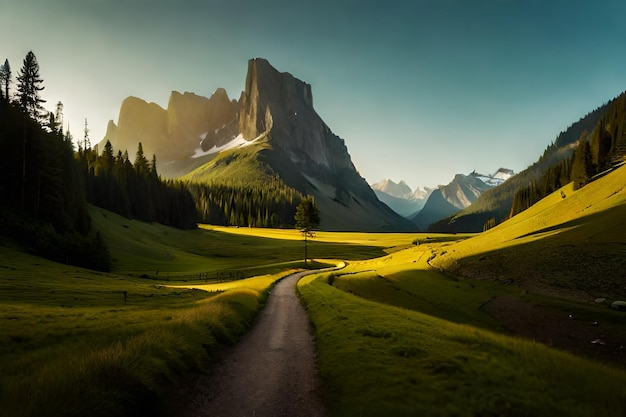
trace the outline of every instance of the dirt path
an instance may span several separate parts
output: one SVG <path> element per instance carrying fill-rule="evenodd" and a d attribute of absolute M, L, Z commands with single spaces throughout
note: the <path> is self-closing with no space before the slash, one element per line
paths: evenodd
<path fill-rule="evenodd" d="M 314 344 L 307 315 L 295 293 L 295 284 L 306 272 L 291 275 L 276 284 L 256 324 L 234 349 L 217 366 L 214 372 L 198 380 L 184 410 L 178 410 L 177 415 L 193 417 L 207 416 L 216 417 L 245 416 L 325 416 L 325 410 L 318 397 L 320 383 L 317 374 Z"/>

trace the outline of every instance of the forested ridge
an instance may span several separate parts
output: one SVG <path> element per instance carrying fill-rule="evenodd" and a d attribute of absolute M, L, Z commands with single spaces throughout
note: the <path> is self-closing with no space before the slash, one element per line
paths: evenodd
<path fill-rule="evenodd" d="M 546 196 L 552 193 L 570 182 L 574 182 L 574 189 L 579 189 L 617 164 L 623 161 L 626 156 L 626 92 L 609 103 L 596 122 L 590 133 L 587 126 L 579 136 L 575 150 L 571 157 L 553 165 L 538 179 L 531 182 L 528 186 L 519 188 L 515 193 L 510 213 L 511 217 L 525 210 Z M 566 199 L 566 194 L 561 196 Z"/>
<path fill-rule="evenodd" d="M 129 159 L 127 151 L 118 150 L 116 156 L 112 146 L 108 140 L 100 154 L 97 147 L 85 149 L 79 146 L 76 158 L 85 179 L 85 188 L 88 202 L 127 217 L 149 222 L 155 222 L 183 229 L 191 229 L 196 227 L 196 213 L 194 201 L 187 188 L 180 182 L 161 179 L 157 172 L 155 156 L 150 162 L 144 155 L 142 144 L 138 143 L 138 147 L 133 164 Z"/>

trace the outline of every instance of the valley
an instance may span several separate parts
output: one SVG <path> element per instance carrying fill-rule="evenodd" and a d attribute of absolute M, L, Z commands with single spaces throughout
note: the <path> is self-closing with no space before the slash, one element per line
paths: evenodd
<path fill-rule="evenodd" d="M 623 223 L 625 207 L 624 167 L 580 190 L 565 189 L 565 200 L 557 192 L 517 218 L 479 235 L 319 232 L 309 245 L 314 267 L 346 262 L 342 269 L 302 278 L 297 288 L 314 327 L 323 400 L 331 415 L 408 415 L 418 411 L 432 415 L 448 415 L 463 412 L 505 415 L 514 409 L 535 415 L 621 415 L 624 405 L 626 337 L 624 313 L 610 309 L 610 302 L 624 296 L 622 261 L 625 257 L 620 227 L 601 228 Z M 98 208 L 91 208 L 91 214 L 111 251 L 114 266 L 111 273 L 98 273 L 29 256 L 4 239 L 0 253 L 3 341 L 0 362 L 4 374 L 1 405 L 13 415 L 53 415 L 62 408 L 65 415 L 79 415 L 97 403 L 104 415 L 132 412 L 137 395 L 153 404 L 190 372 L 211 369 L 223 347 L 232 346 L 251 325 L 274 283 L 289 271 L 303 268 L 301 235 L 295 230 L 204 226 L 188 231 L 130 220 Z M 589 272 L 573 261 L 571 269 L 559 267 L 571 280 L 546 281 L 548 259 L 570 256 L 566 249 L 578 242 L 610 248 L 606 259 Z M 595 291 L 579 285 L 581 273 L 605 278 Z M 492 269 L 509 265 L 505 277 Z M 499 250 L 507 262 L 493 260 Z M 562 246 L 548 243 L 562 238 Z M 103 404 L 102 397 L 116 400 Z"/>
<path fill-rule="evenodd" d="M 314 415 L 343 416 L 421 415 L 436 416 L 623 416 L 626 411 L 626 145 L 626 92 L 597 108 L 559 134 L 534 164 L 518 173 L 502 167 L 493 174 L 457 174 L 449 184 L 412 191 L 405 182 L 383 181 L 370 187 L 355 165 L 344 140 L 334 133 L 313 107 L 312 85 L 274 67 L 264 58 L 249 59 L 244 91 L 234 100 L 220 87 L 209 97 L 172 91 L 167 108 L 130 95 L 122 101 L 117 122 L 110 121 L 104 139 L 92 147 L 86 122 L 82 141 L 63 131 L 62 102 L 44 121 L 37 95 L 42 80 L 19 80 L 19 93 L 11 102 L 8 84 L 0 98 L 0 397 L 0 416 L 176 416 L 185 406 L 192 417 L 212 408 L 231 415 L 244 408 L 255 415 L 303 414 L 308 406 L 290 408 L 284 405 L 306 390 Z M 309 382 L 298 388 L 285 368 L 302 359 Z M 39 71 L 33 51 L 28 53 L 22 71 Z M 290 342 L 290 336 L 306 340 L 306 360 Z M 271 311 L 297 307 L 262 324 Z M 211 404 L 216 385 L 220 385 L 221 397 Z M 263 367 L 253 383 L 245 379 Z M 284 318 L 298 315 L 297 324 Z"/>

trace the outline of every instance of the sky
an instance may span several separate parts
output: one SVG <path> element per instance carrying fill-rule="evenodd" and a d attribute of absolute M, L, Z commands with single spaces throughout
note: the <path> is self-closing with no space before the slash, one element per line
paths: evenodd
<path fill-rule="evenodd" d="M 15 81 L 25 55 L 32 49 L 39 63 L 46 109 L 53 111 L 58 100 L 64 104 L 64 119 L 75 138 L 82 137 L 85 118 L 94 144 L 104 136 L 109 119 L 116 121 L 123 98 L 133 95 L 166 108 L 171 91 L 190 92 L 209 97 L 219 86 L 225 88 L 231 98 L 238 98 L 244 87 L 248 58 L 264 57 L 281 72 L 287 72 L 312 85 L 314 108 L 334 133 L 343 138 L 358 172 L 371 184 L 386 178 L 405 181 L 413 188 L 449 183 L 456 173 L 492 173 L 502 166 L 518 172 L 534 162 L 558 134 L 585 114 L 626 90 L 626 3 L 622 0 L 314 0 L 0 0 L 0 63 L 9 60 Z"/>

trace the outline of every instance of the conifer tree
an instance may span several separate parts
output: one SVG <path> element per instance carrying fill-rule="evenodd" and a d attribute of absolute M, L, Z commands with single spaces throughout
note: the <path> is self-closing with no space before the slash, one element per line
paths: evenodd
<path fill-rule="evenodd" d="M 584 140 L 583 142 L 580 142 L 575 151 L 573 156 L 571 172 L 571 178 L 574 182 L 574 189 L 579 189 L 585 185 L 591 176 L 592 171 L 591 162 L 591 156 L 590 145 L 588 141 Z"/>
<path fill-rule="evenodd" d="M 319 226 L 320 220 L 320 215 L 319 210 L 315 203 L 314 199 L 310 196 L 305 196 L 300 202 L 296 208 L 296 213 L 294 217 L 296 222 L 295 227 L 300 230 L 304 238 L 304 245 L 305 249 L 304 256 L 304 262 L 307 263 L 308 256 L 307 245 L 307 237 L 314 237 L 314 230 Z"/>
<path fill-rule="evenodd" d="M 8 59 L 5 59 L 4 64 L 0 68 L 0 89 L 4 89 L 4 96 L 0 90 L 0 98 L 1 96 L 6 102 L 10 101 L 9 92 L 9 86 L 11 82 L 11 76 L 12 74 Z"/>
<path fill-rule="evenodd" d="M 62 132 L 63 126 L 63 103 L 59 100 L 56 105 L 56 107 L 54 115 L 54 119 L 55 123 L 54 128 L 57 132 Z"/>
<path fill-rule="evenodd" d="M 18 101 L 20 106 L 32 119 L 37 120 L 41 118 L 43 109 L 42 104 L 46 102 L 40 96 L 40 92 L 45 88 L 41 85 L 43 81 L 39 73 L 39 65 L 33 52 L 30 50 L 24 59 L 22 67 L 18 75 Z"/>
<path fill-rule="evenodd" d="M 139 141 L 134 164 L 135 171 L 140 175 L 147 175 L 149 172 L 149 164 L 147 159 L 144 154 L 143 147 L 142 143 Z"/>

